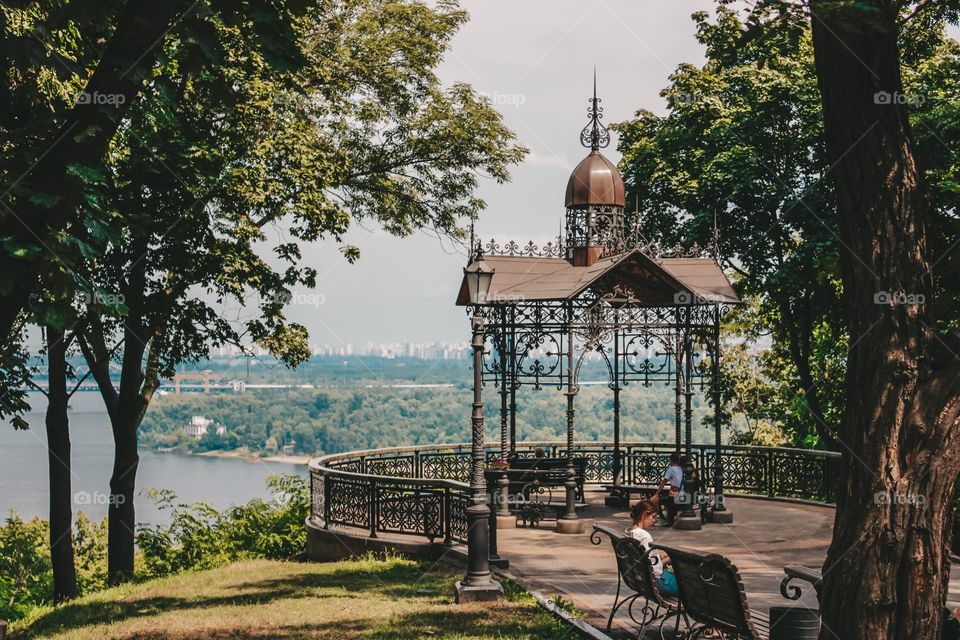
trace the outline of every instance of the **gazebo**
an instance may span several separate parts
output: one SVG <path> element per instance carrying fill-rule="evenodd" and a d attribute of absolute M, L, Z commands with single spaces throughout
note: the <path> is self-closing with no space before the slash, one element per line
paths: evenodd
<path fill-rule="evenodd" d="M 474 387 L 470 529 L 471 570 L 483 572 L 488 535 L 481 520 L 488 515 L 484 474 L 482 386 L 489 381 L 497 387 L 500 403 L 500 457 L 506 461 L 517 460 L 516 391 L 526 384 L 538 390 L 550 385 L 566 395 L 566 456 L 565 511 L 555 527 L 562 533 L 582 533 L 583 525 L 576 512 L 574 453 L 576 405 L 582 365 L 590 355 L 605 362 L 612 399 L 613 470 L 614 488 L 622 482 L 620 395 L 625 385 L 671 384 L 675 392 L 675 450 L 690 454 L 693 422 L 692 396 L 697 388 L 709 391 L 714 409 L 715 449 L 710 470 L 703 470 L 714 491 L 713 519 L 729 523 L 731 515 L 724 507 L 720 420 L 720 323 L 725 310 L 740 301 L 718 262 L 716 231 L 709 247 L 664 248 L 641 237 L 639 211 L 626 212 L 625 185 L 615 165 L 599 152 L 611 143 L 609 132 L 601 122 L 602 108 L 595 89 L 588 111 L 589 121 L 579 138 L 589 152 L 571 174 L 565 190 L 565 235 L 543 246 L 471 239 L 471 259 L 464 273 L 456 304 L 467 307 L 472 318 L 474 359 Z M 688 519 L 693 517 L 691 494 L 683 511 Z M 506 500 L 500 500 L 500 510 L 506 513 Z"/>

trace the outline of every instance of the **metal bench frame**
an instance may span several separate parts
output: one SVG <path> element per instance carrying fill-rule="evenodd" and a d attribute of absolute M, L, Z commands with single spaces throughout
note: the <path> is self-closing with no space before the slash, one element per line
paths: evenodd
<path fill-rule="evenodd" d="M 769 617 L 750 609 L 740 574 L 730 560 L 722 555 L 702 552 L 691 549 L 654 544 L 651 548 L 665 551 L 670 557 L 678 583 L 679 599 L 685 615 L 694 620 L 685 638 L 691 640 L 702 637 L 719 638 L 725 640 L 767 640 L 769 636 Z"/>
<path fill-rule="evenodd" d="M 655 550 L 646 550 L 640 542 L 629 536 L 607 527 L 595 524 L 590 539 L 595 546 L 603 542 L 599 534 L 604 534 L 609 538 L 617 561 L 618 581 L 614 604 L 608 618 L 606 629 L 609 633 L 616 613 L 626 604 L 629 618 L 639 627 L 638 638 L 643 638 L 646 631 L 656 625 L 661 640 L 666 640 L 664 624 L 669 620 L 674 619 L 674 638 L 683 637 L 678 635 L 680 623 L 683 612 L 679 601 L 675 598 L 661 593 L 653 571 L 653 565 L 649 554 L 656 554 Z M 624 585 L 633 592 L 621 598 L 621 591 Z M 642 599 L 638 618 L 633 606 Z"/>

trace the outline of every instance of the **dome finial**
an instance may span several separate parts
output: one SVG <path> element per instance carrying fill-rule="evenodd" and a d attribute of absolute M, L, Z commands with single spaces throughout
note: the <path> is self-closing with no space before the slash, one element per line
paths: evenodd
<path fill-rule="evenodd" d="M 596 68 L 594 68 L 593 89 L 593 96 L 590 100 L 591 105 L 588 110 L 589 124 L 581 131 L 580 140 L 582 145 L 589 148 L 593 151 L 597 151 L 608 146 L 610 142 L 610 137 L 608 129 L 600 122 L 603 116 L 603 107 L 598 106 L 601 101 L 597 96 L 596 79 Z"/>

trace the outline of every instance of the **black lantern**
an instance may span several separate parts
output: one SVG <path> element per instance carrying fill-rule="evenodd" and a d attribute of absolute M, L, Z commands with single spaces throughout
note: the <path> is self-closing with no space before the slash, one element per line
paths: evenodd
<path fill-rule="evenodd" d="M 484 261 L 482 252 L 477 251 L 475 258 L 468 266 L 464 268 L 464 273 L 467 283 L 469 299 L 469 304 L 474 305 L 482 305 L 486 304 L 489 292 L 491 287 L 495 269 L 491 267 Z"/>

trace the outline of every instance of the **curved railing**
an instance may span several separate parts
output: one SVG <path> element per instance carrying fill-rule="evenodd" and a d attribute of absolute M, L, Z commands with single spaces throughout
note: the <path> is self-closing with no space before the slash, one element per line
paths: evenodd
<path fill-rule="evenodd" d="M 379 533 L 395 533 L 427 537 L 431 542 L 441 538 L 445 543 L 466 542 L 467 522 L 466 508 L 469 504 L 470 444 L 398 447 L 334 454 L 311 460 L 311 519 L 317 527 L 339 526 L 366 529 L 373 538 Z M 834 499 L 834 480 L 840 455 L 832 452 L 784 448 L 726 445 L 720 447 L 725 494 L 832 503 Z M 674 445 L 647 443 L 621 443 L 622 483 L 656 482 L 665 474 Z M 592 486 L 613 483 L 614 449 L 612 441 L 574 444 L 574 456 L 587 458 L 585 483 Z M 692 456 L 711 487 L 717 449 L 713 445 L 692 445 Z M 517 444 L 516 456 L 529 457 L 540 447 L 551 457 L 566 455 L 565 442 L 526 442 Z M 486 444 L 486 459 L 500 457 L 499 445 Z"/>

